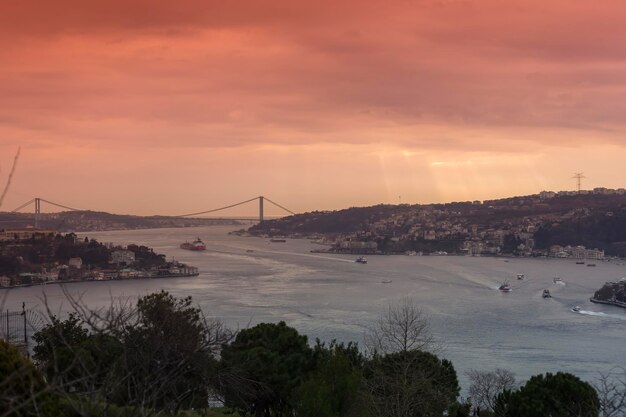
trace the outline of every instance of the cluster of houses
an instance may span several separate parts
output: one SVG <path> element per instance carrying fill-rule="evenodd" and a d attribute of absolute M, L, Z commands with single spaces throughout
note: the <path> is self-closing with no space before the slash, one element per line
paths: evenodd
<path fill-rule="evenodd" d="M 347 251 L 377 252 L 376 243 L 387 239 L 395 242 L 408 241 L 449 241 L 458 242 L 458 253 L 475 256 L 480 255 L 497 255 L 503 253 L 514 253 L 519 256 L 539 256 L 582 259 L 603 259 L 605 255 L 603 250 L 589 249 L 582 246 L 553 246 L 547 249 L 536 248 L 534 236 L 542 225 L 558 223 L 569 219 L 588 215 L 590 210 L 582 208 L 573 209 L 566 213 L 530 214 L 526 216 L 503 216 L 498 220 L 498 213 L 517 211 L 524 212 L 539 205 L 547 199 L 563 195 L 575 195 L 579 192 L 544 192 L 537 195 L 503 201 L 476 201 L 461 208 L 450 205 L 439 205 L 408 207 L 385 217 L 381 217 L 366 224 L 362 231 L 334 236 L 334 244 L 337 249 Z M 583 192 L 589 194 L 625 194 L 626 190 L 621 189 L 616 190 L 601 188 Z M 613 215 L 607 211 L 607 216 Z"/>
<path fill-rule="evenodd" d="M 112 249 L 110 254 L 109 267 L 105 268 L 97 268 L 84 264 L 83 259 L 76 257 L 69 258 L 67 263 L 50 265 L 46 264 L 36 272 L 22 272 L 14 276 L 0 275 L 0 287 L 10 287 L 73 281 L 97 281 L 148 278 L 198 276 L 198 269 L 176 261 L 167 262 L 163 264 L 146 269 L 136 269 L 135 265 L 136 259 L 135 252 L 121 248 Z M 23 229 L 0 230 L 0 241 L 22 242 L 17 244 L 24 244 L 23 242 L 35 239 L 54 238 L 56 231 L 27 228 Z"/>

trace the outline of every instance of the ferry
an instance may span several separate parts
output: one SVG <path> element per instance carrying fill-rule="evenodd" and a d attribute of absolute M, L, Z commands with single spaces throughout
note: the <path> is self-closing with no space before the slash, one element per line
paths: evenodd
<path fill-rule="evenodd" d="M 189 250 L 194 251 L 202 251 L 206 250 L 206 247 L 203 241 L 198 237 L 198 238 L 191 243 L 189 242 L 182 243 L 180 246 L 181 249 Z"/>
<path fill-rule="evenodd" d="M 356 263 L 367 264 L 367 261 L 364 256 L 363 258 L 362 256 L 360 257 L 358 257 L 355 261 Z"/>
<path fill-rule="evenodd" d="M 498 289 L 502 292 L 511 292 L 512 290 L 510 286 L 507 282 L 503 282 Z"/>
<path fill-rule="evenodd" d="M 551 295 L 549 290 L 548 289 L 544 289 L 543 292 L 542 297 L 545 298 L 551 298 Z"/>

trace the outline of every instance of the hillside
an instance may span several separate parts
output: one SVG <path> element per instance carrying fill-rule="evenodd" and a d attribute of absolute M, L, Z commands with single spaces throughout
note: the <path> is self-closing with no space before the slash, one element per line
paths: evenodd
<path fill-rule="evenodd" d="M 582 194 L 572 193 L 547 193 L 479 202 L 454 202 L 445 204 L 409 205 L 381 205 L 324 212 L 312 212 L 264 222 L 249 229 L 250 234 L 273 236 L 302 236 L 321 235 L 336 242 L 376 242 L 381 252 L 421 251 L 428 252 L 439 250 L 470 254 L 487 253 L 492 254 L 547 255 L 552 251 L 558 251 L 558 246 L 582 246 L 599 249 L 609 255 L 626 256 L 626 194 L 621 190 L 600 189 Z"/>

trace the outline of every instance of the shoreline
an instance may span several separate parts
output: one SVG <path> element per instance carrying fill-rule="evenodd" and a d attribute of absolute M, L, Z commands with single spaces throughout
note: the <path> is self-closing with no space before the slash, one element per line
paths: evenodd
<path fill-rule="evenodd" d="M 588 300 L 594 303 L 596 303 L 610 305 L 626 309 L 626 303 L 624 303 L 617 301 L 600 300 L 593 298 L 593 297 Z"/>
<path fill-rule="evenodd" d="M 14 285 L 6 287 L 0 287 L 0 290 L 8 290 L 18 288 L 23 288 L 49 285 L 72 284 L 76 283 L 97 282 L 127 281 L 150 280 L 154 279 L 171 278 L 180 278 L 200 276 L 199 272 L 194 274 L 173 274 L 156 276 L 144 277 L 117 278 L 111 279 L 102 279 L 98 280 L 94 279 L 88 280 L 65 280 L 47 281 L 39 283 Z"/>

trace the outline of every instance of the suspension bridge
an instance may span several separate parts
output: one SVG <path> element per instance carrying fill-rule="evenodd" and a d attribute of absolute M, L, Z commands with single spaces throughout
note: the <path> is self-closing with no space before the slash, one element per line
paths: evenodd
<path fill-rule="evenodd" d="M 264 214 L 265 202 L 269 203 L 290 214 L 295 215 L 296 213 L 264 196 L 257 196 L 247 200 L 221 207 L 181 215 L 167 216 L 165 217 L 176 217 L 181 218 L 202 216 L 208 214 L 220 212 L 258 200 L 258 218 L 249 218 L 237 217 L 229 218 L 219 217 L 219 219 L 226 220 L 257 220 L 260 222 L 264 222 Z M 42 198 L 37 197 L 30 200 L 10 212 L 16 213 L 30 206 L 34 206 L 34 227 L 39 229 L 41 222 L 41 203 L 43 202 L 52 206 L 70 211 L 86 211 L 83 209 L 78 209 L 65 205 L 56 203 Z"/>

